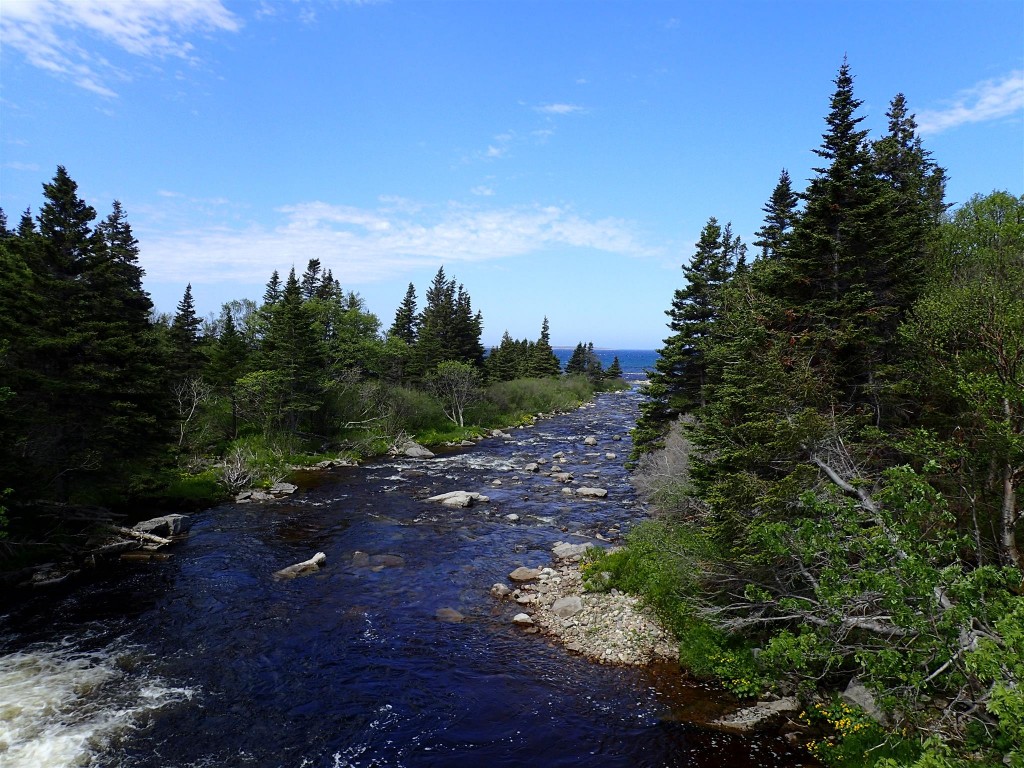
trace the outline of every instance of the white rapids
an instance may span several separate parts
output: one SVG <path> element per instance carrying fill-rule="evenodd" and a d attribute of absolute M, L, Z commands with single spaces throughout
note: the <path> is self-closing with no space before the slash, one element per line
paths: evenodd
<path fill-rule="evenodd" d="M 143 657 L 139 649 L 111 646 L 97 650 L 84 651 L 67 642 L 34 646 L 24 650 L 0 656 L 0 766 L 7 768 L 53 768 L 98 766 L 99 755 L 118 735 L 138 726 L 140 717 L 159 708 L 193 697 L 193 690 L 168 686 L 164 681 L 148 674 L 141 662 Z"/>

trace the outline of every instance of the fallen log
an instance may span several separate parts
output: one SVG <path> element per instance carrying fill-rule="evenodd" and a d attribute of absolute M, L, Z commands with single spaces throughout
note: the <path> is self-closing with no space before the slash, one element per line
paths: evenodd
<path fill-rule="evenodd" d="M 170 539 L 165 538 L 148 533 L 125 527 L 113 525 L 107 525 L 106 528 L 121 535 L 135 538 L 162 546 L 173 543 Z"/>

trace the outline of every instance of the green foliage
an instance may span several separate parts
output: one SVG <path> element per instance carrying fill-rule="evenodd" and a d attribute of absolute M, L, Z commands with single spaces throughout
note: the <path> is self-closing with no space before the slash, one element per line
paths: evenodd
<path fill-rule="evenodd" d="M 816 703 L 799 716 L 804 723 L 821 728 L 824 732 L 823 736 L 808 743 L 807 748 L 812 755 L 826 766 L 865 766 L 906 765 L 908 761 L 915 760 L 920 756 L 921 748 L 915 743 L 892 735 L 862 710 L 839 699 L 834 699 L 828 702 Z"/>

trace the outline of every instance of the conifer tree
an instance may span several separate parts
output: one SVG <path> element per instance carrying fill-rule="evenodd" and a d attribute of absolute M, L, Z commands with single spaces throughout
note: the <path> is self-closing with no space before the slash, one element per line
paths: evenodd
<path fill-rule="evenodd" d="M 567 361 L 564 370 L 566 375 L 584 375 L 587 370 L 587 350 L 585 345 L 580 341 L 574 349 L 572 354 Z"/>
<path fill-rule="evenodd" d="M 769 200 L 763 208 L 765 218 L 762 227 L 755 233 L 758 238 L 753 244 L 761 249 L 759 258 L 765 260 L 774 260 L 780 258 L 788 242 L 790 233 L 797 217 L 798 196 L 792 189 L 790 176 L 784 168 Z"/>
<path fill-rule="evenodd" d="M 311 258 L 308 262 L 307 267 L 301 278 L 301 292 L 303 299 L 308 301 L 316 295 L 321 284 L 322 274 L 322 266 L 320 260 L 316 258 Z"/>
<path fill-rule="evenodd" d="M 722 314 L 723 292 L 742 247 L 728 225 L 724 230 L 712 216 L 703 228 L 690 264 L 683 266 L 686 287 L 676 289 L 670 309 L 666 311 L 672 333 L 665 341 L 650 377 L 647 391 L 648 399 L 643 403 L 634 436 L 634 452 L 640 453 L 658 446 L 670 423 L 679 416 L 705 405 L 708 369 L 706 344 Z"/>
<path fill-rule="evenodd" d="M 396 312 L 393 324 L 389 330 L 389 335 L 400 339 L 410 346 L 415 344 L 417 337 L 417 309 L 416 290 L 413 284 L 409 283 L 406 293 Z"/>
<path fill-rule="evenodd" d="M 263 305 L 268 307 L 277 303 L 282 298 L 282 287 L 278 271 L 275 268 L 267 284 L 263 299 Z"/>
<path fill-rule="evenodd" d="M 527 376 L 542 378 L 561 375 L 561 364 L 550 345 L 550 329 L 548 319 L 545 315 L 543 320 L 540 335 L 529 357 Z"/>
<path fill-rule="evenodd" d="M 171 323 L 169 337 L 175 354 L 174 367 L 182 379 L 200 375 L 205 362 L 200 343 L 200 329 L 203 321 L 196 314 L 191 284 L 188 284 L 182 297 L 177 306 L 175 315 Z"/>

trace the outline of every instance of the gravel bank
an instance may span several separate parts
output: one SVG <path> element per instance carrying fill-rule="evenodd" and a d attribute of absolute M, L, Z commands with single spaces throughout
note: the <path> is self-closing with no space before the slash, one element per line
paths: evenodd
<path fill-rule="evenodd" d="M 541 569 L 518 569 L 512 589 L 497 584 L 492 591 L 495 595 L 515 602 L 527 616 L 517 616 L 517 624 L 558 640 L 566 648 L 598 663 L 624 665 L 642 665 L 679 659 L 677 643 L 668 631 L 661 626 L 649 609 L 643 606 L 638 598 L 614 590 L 608 593 L 589 593 L 584 591 L 579 563 L 580 549 L 569 545 L 555 546 L 554 566 Z M 567 551 L 569 555 L 559 558 L 558 553 Z"/>

